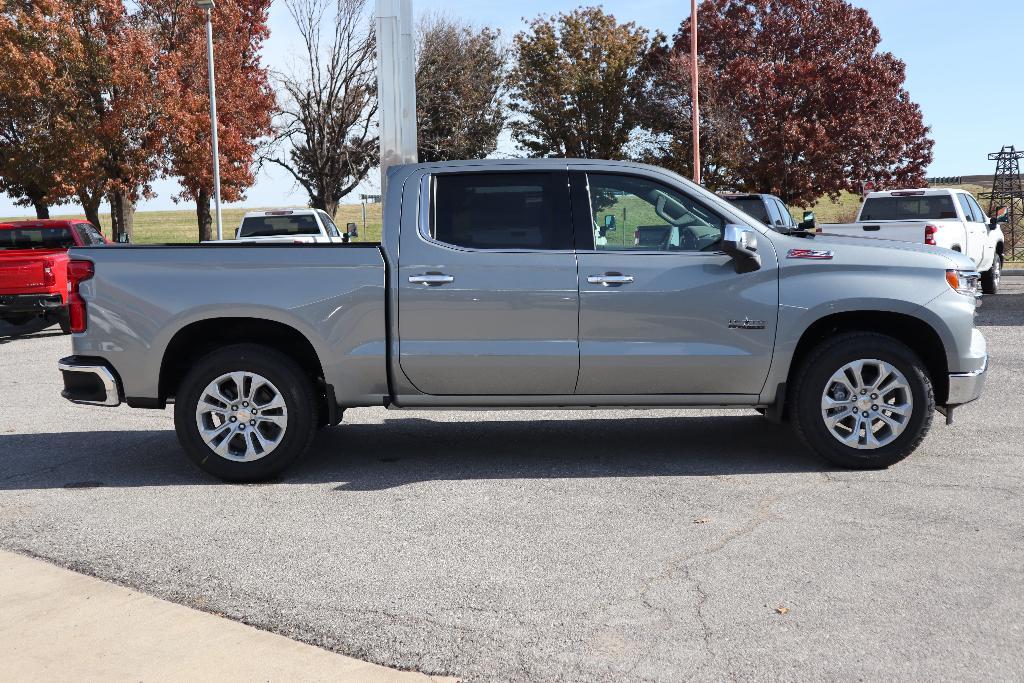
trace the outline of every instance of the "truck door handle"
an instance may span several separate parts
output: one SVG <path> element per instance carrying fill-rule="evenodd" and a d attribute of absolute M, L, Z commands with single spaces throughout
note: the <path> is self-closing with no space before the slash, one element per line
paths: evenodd
<path fill-rule="evenodd" d="M 601 275 L 596 275 L 588 276 L 587 281 L 591 284 L 600 284 L 607 287 L 633 283 L 635 278 L 631 275 L 625 275 L 618 273 L 608 273 Z"/>
<path fill-rule="evenodd" d="M 864 231 L 879 231 L 881 226 L 879 225 L 864 225 L 863 228 Z"/>
<path fill-rule="evenodd" d="M 422 284 L 428 286 L 438 286 L 454 282 L 454 276 L 438 273 L 429 273 L 427 274 L 417 275 L 409 277 L 409 283 Z"/>

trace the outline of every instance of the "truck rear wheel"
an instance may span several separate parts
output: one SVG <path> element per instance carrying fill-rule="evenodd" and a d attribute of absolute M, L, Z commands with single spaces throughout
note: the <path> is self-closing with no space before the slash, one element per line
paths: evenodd
<path fill-rule="evenodd" d="M 929 430 L 935 408 L 934 392 L 924 364 L 907 346 L 890 337 L 874 333 L 845 333 L 823 343 L 811 352 L 800 368 L 791 410 L 797 432 L 809 447 L 837 465 L 859 469 L 876 469 L 885 468 L 909 456 L 923 440 Z"/>
<path fill-rule="evenodd" d="M 266 480 L 279 475 L 309 448 L 318 424 L 318 403 L 313 392 L 313 383 L 294 360 L 274 349 L 252 344 L 239 344 L 223 348 L 206 356 L 196 363 L 183 380 L 175 400 L 175 426 L 180 441 L 189 458 L 205 471 L 226 481 L 246 482 Z"/>

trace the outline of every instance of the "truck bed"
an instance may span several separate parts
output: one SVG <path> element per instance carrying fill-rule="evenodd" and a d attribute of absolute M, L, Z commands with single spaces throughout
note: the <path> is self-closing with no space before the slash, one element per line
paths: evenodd
<path fill-rule="evenodd" d="M 90 305 L 88 331 L 73 338 L 75 355 L 106 357 L 122 377 L 125 398 L 158 396 L 154 378 L 161 376 L 160 360 L 176 336 L 197 330 L 204 320 L 266 321 L 286 326 L 304 335 L 316 349 L 327 382 L 336 388 L 339 405 L 373 402 L 387 394 L 386 265 L 379 245 L 372 243 L 300 245 L 237 243 L 221 245 L 138 245 L 73 249 L 70 256 L 94 262 L 95 277 L 82 283 L 81 292 Z"/>

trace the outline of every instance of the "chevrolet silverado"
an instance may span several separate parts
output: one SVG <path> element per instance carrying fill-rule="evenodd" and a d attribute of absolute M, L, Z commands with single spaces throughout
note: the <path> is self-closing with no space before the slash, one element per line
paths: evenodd
<path fill-rule="evenodd" d="M 71 298 L 82 310 L 74 328 L 73 355 L 60 361 L 66 399 L 84 404 L 160 409 L 173 402 L 176 429 L 184 451 L 199 467 L 225 480 L 250 481 L 275 477 L 307 450 L 318 427 L 338 424 L 348 407 L 426 408 L 726 406 L 756 408 L 772 421 L 790 420 L 808 446 L 835 463 L 854 468 L 884 468 L 910 455 L 928 432 L 936 408 L 951 420 L 953 409 L 980 396 L 988 361 L 985 340 L 974 324 L 979 277 L 967 255 L 924 245 L 773 230 L 727 202 L 668 170 L 628 162 L 547 159 L 450 162 L 400 166 L 389 169 L 381 244 L 134 246 L 73 249 Z M 671 236 L 654 244 L 632 237 L 653 227 Z"/>

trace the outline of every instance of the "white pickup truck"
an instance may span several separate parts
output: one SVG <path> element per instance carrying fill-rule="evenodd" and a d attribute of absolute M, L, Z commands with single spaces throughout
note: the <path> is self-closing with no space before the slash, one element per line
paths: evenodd
<path fill-rule="evenodd" d="M 277 209 L 261 211 L 252 211 L 245 214 L 236 234 L 235 242 L 273 243 L 346 243 L 349 238 L 358 236 L 354 224 L 349 224 L 347 232 L 341 232 L 328 213 L 318 209 L 298 209 Z"/>
<path fill-rule="evenodd" d="M 971 258 L 980 274 L 984 293 L 993 294 L 998 291 L 1003 255 L 1004 237 L 999 224 L 1005 220 L 1005 212 L 991 218 L 987 217 L 971 193 L 957 189 L 940 189 L 936 188 L 870 192 L 862 204 L 856 222 L 847 224 L 829 224 L 821 226 L 821 231 L 829 234 L 852 235 L 933 245 L 959 251 Z"/>

